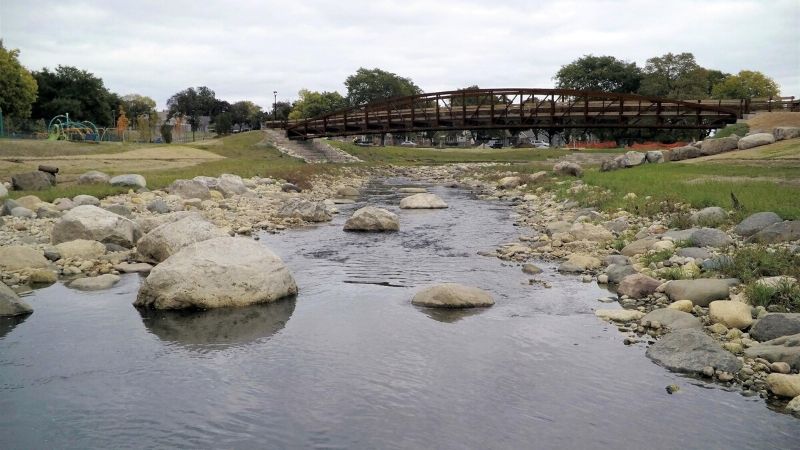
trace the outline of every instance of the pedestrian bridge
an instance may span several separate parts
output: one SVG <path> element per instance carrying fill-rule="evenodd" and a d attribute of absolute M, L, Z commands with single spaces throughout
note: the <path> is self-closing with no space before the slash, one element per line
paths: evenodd
<path fill-rule="evenodd" d="M 337 136 L 438 131 L 508 129 L 514 130 L 531 129 L 574 129 L 607 128 L 636 129 L 716 129 L 735 122 L 746 114 L 758 111 L 800 111 L 800 102 L 791 97 L 744 100 L 682 100 L 627 94 L 564 89 L 514 88 L 498 88 L 435 92 L 389 99 L 344 109 L 309 119 L 285 122 L 268 122 L 267 127 L 284 128 L 289 139 L 306 139 Z"/>

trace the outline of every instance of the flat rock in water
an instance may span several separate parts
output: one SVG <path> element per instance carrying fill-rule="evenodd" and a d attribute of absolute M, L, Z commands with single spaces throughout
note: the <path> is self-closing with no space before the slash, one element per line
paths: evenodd
<path fill-rule="evenodd" d="M 730 287 L 740 284 L 738 279 L 695 279 L 693 280 L 674 280 L 668 282 L 665 291 L 671 301 L 674 301 L 687 299 L 692 301 L 694 305 L 706 307 L 714 300 L 728 299 Z"/>
<path fill-rule="evenodd" d="M 20 299 L 16 293 L 6 285 L 0 281 L 0 317 L 7 317 L 28 314 L 34 311 L 33 310 L 30 305 Z"/>
<path fill-rule="evenodd" d="M 419 193 L 403 198 L 400 202 L 400 209 L 436 209 L 447 208 L 448 206 L 441 198 L 433 194 L 427 193 Z"/>
<path fill-rule="evenodd" d="M 788 364 L 795 370 L 800 370 L 800 333 L 791 335 L 784 336 L 751 346 L 745 350 L 745 355 L 754 358 L 762 358 L 770 362 L 784 362 Z"/>
<path fill-rule="evenodd" d="M 426 288 L 414 295 L 412 299 L 411 303 L 417 306 L 431 307 L 436 308 L 458 308 L 485 307 L 493 305 L 494 301 L 489 293 L 481 289 L 474 287 L 466 286 L 454 283 L 443 283 Z"/>
<path fill-rule="evenodd" d="M 698 374 L 702 373 L 704 368 L 709 367 L 726 372 L 735 373 L 741 369 L 742 363 L 731 353 L 725 350 L 713 339 L 707 335 L 700 329 L 684 329 L 673 331 L 662 337 L 647 349 L 646 355 L 656 363 L 670 370 L 683 373 Z"/>
<path fill-rule="evenodd" d="M 800 333 L 800 313 L 770 313 L 758 320 L 751 328 L 750 333 L 751 337 L 758 341 L 767 341 L 781 337 Z"/>
<path fill-rule="evenodd" d="M 384 209 L 371 206 L 367 206 L 356 211 L 353 214 L 345 223 L 344 228 L 345 231 L 399 231 L 399 219 L 397 215 Z"/>
<path fill-rule="evenodd" d="M 641 321 L 644 322 L 652 322 L 656 321 L 672 330 L 696 328 L 700 328 L 703 326 L 701 320 L 689 313 L 671 308 L 660 308 L 652 311 L 644 316 Z"/>
<path fill-rule="evenodd" d="M 749 216 L 743 220 L 734 228 L 733 232 L 744 237 L 748 237 L 756 233 L 773 224 L 782 222 L 782 219 L 775 212 L 759 212 Z"/>
<path fill-rule="evenodd" d="M 88 291 L 101 290 L 109 289 L 120 280 L 119 276 L 111 274 L 104 274 L 94 277 L 78 278 L 69 283 L 68 286 L 73 289 Z"/>
<path fill-rule="evenodd" d="M 219 237 L 185 247 L 152 269 L 140 288 L 134 306 L 159 309 L 210 308 L 240 306 L 271 302 L 297 293 L 297 286 L 293 277 L 280 258 L 259 242 L 247 238 Z"/>
<path fill-rule="evenodd" d="M 644 317 L 644 313 L 637 310 L 621 309 L 599 309 L 594 312 L 596 316 L 604 320 L 618 322 L 623 322 L 621 323 L 636 321 Z"/>

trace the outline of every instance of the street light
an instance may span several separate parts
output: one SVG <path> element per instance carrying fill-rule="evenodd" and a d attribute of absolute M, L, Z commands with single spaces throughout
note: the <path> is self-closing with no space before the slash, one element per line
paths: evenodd
<path fill-rule="evenodd" d="M 277 101 L 277 91 L 273 91 L 274 96 L 273 111 L 273 121 L 277 121 L 276 111 Z"/>

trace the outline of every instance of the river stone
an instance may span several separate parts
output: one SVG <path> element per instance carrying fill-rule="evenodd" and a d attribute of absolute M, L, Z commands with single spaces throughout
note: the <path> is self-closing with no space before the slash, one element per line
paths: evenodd
<path fill-rule="evenodd" d="M 30 247 L 17 245 L 4 245 L 0 247 L 0 268 L 9 271 L 13 271 L 31 268 L 46 268 L 49 264 L 42 251 Z"/>
<path fill-rule="evenodd" d="M 712 301 L 709 305 L 709 317 L 713 323 L 721 323 L 730 328 L 736 328 L 741 330 L 745 329 L 751 325 L 753 321 L 751 311 L 751 306 L 742 302 L 722 300 Z"/>
<path fill-rule="evenodd" d="M 797 370 L 800 370 L 800 333 L 796 334 L 784 336 L 754 345 L 745 350 L 745 355 L 754 358 L 762 358 L 770 362 L 785 362 Z"/>
<path fill-rule="evenodd" d="M 158 227 L 167 223 L 177 222 L 178 221 L 191 216 L 197 220 L 205 220 L 199 213 L 188 211 L 178 211 L 170 213 L 151 216 L 139 217 L 135 221 L 142 233 L 146 234 Z"/>
<path fill-rule="evenodd" d="M 800 313 L 770 313 L 758 320 L 752 327 L 750 331 L 751 337 L 758 341 L 767 341 L 781 337 L 800 333 Z"/>
<path fill-rule="evenodd" d="M 522 271 L 527 274 L 534 275 L 538 274 L 543 272 L 542 269 L 535 265 L 533 264 L 527 263 L 522 265 Z"/>
<path fill-rule="evenodd" d="M 142 237 L 137 244 L 137 251 L 145 260 L 157 263 L 163 261 L 183 248 L 209 239 L 227 236 L 225 232 L 210 222 L 192 217 L 188 217 L 159 226 Z"/>
<path fill-rule="evenodd" d="M 590 255 L 577 254 L 573 254 L 568 257 L 569 258 L 558 267 L 558 272 L 569 273 L 578 273 L 599 268 L 602 264 L 600 260 Z"/>
<path fill-rule="evenodd" d="M 74 280 L 67 285 L 71 288 L 77 290 L 88 291 L 105 290 L 110 288 L 117 283 L 120 279 L 119 275 L 109 274 L 98 275 L 100 276 L 80 278 Z"/>
<path fill-rule="evenodd" d="M 303 220 L 309 222 L 322 222 L 329 221 L 333 218 L 326 206 L 323 202 L 314 202 L 299 198 L 292 198 L 279 209 L 277 213 L 279 217 L 293 218 Z"/>
<path fill-rule="evenodd" d="M 558 175 L 570 176 L 579 177 L 582 175 L 583 171 L 582 167 L 577 163 L 565 161 L 557 162 L 553 167 L 553 171 Z"/>
<path fill-rule="evenodd" d="M 160 198 L 156 198 L 147 204 L 147 210 L 157 214 L 164 214 L 170 212 L 170 207 L 165 200 L 159 197 Z"/>
<path fill-rule="evenodd" d="M 85 185 L 88 184 L 105 184 L 109 183 L 110 177 L 106 174 L 102 172 L 93 170 L 84 173 L 78 177 L 77 183 Z"/>
<path fill-rule="evenodd" d="M 14 200 L 12 199 L 5 199 L 3 202 L 3 207 L 1 212 L 0 210 L 0 215 L 9 215 L 12 209 L 22 206 Z"/>
<path fill-rule="evenodd" d="M 691 300 L 683 299 L 685 300 L 678 300 L 671 303 L 667 306 L 667 308 L 684 312 L 689 313 L 693 311 L 693 304 Z"/>
<path fill-rule="evenodd" d="M 220 237 L 200 242 L 184 248 L 153 268 L 140 287 L 135 306 L 159 309 L 212 308 L 247 305 L 271 302 L 297 293 L 297 286 L 292 276 L 280 258 L 260 243 L 251 239 L 231 237 Z"/>
<path fill-rule="evenodd" d="M 638 166 L 644 164 L 646 161 L 646 154 L 641 152 L 635 151 L 629 151 L 622 155 L 621 154 L 620 166 L 627 168 Z"/>
<path fill-rule="evenodd" d="M 136 174 L 125 174 L 116 176 L 110 179 L 109 182 L 112 186 L 124 187 L 128 187 L 136 189 L 145 188 L 146 186 L 146 179 L 142 175 Z"/>
<path fill-rule="evenodd" d="M 695 279 L 693 280 L 674 280 L 667 283 L 665 291 L 671 301 L 687 299 L 692 301 L 695 306 L 707 307 L 713 300 L 729 299 L 729 291 L 730 287 L 740 284 L 738 279 Z"/>
<path fill-rule="evenodd" d="M 237 195 L 245 194 L 248 190 L 243 180 L 240 176 L 231 174 L 222 174 L 217 178 L 217 182 L 213 189 L 218 191 L 223 194 L 225 198 Z"/>
<path fill-rule="evenodd" d="M 732 244 L 733 240 L 724 232 L 720 230 L 712 228 L 700 228 L 692 233 L 689 240 L 693 245 L 700 247 L 715 247 L 717 248 L 726 247 Z"/>
<path fill-rule="evenodd" d="M 725 372 L 736 373 L 741 369 L 742 363 L 732 354 L 724 349 L 713 339 L 707 335 L 700 329 L 682 329 L 670 332 L 657 341 L 647 349 L 646 356 L 658 364 L 672 371 L 694 374 L 701 374 L 706 366 Z"/>
<path fill-rule="evenodd" d="M 679 161 L 683 160 L 696 158 L 701 156 L 701 149 L 691 145 L 686 145 L 688 146 L 679 147 L 672 149 L 670 153 L 670 161 Z"/>
<path fill-rule="evenodd" d="M 39 206 L 39 205 L 43 203 L 41 199 L 34 195 L 28 195 L 20 197 L 15 200 L 17 205 L 23 207 L 32 211 L 36 210 Z"/>
<path fill-rule="evenodd" d="M 713 255 L 707 250 L 703 248 L 695 247 L 686 247 L 682 248 L 679 248 L 676 253 L 678 256 L 686 258 L 686 257 L 703 260 L 711 258 Z"/>
<path fill-rule="evenodd" d="M 424 289 L 415 294 L 411 301 L 412 305 L 437 308 L 459 308 L 486 307 L 494 305 L 494 301 L 489 293 L 479 288 L 453 283 L 442 283 Z"/>
<path fill-rule="evenodd" d="M 55 175 L 46 172 L 38 171 L 18 174 L 12 176 L 12 189 L 20 191 L 36 191 L 49 189 L 57 184 Z"/>
<path fill-rule="evenodd" d="M 116 270 L 123 273 L 148 273 L 152 270 L 153 266 L 149 264 L 145 263 L 134 263 L 122 262 L 122 263 L 115 265 L 114 268 Z"/>
<path fill-rule="evenodd" d="M 133 216 L 131 209 L 127 206 L 122 204 L 111 204 L 102 208 L 113 213 L 129 219 L 131 219 Z"/>
<path fill-rule="evenodd" d="M 99 241 L 80 239 L 70 241 L 57 244 L 54 246 L 62 259 L 73 258 L 87 260 L 97 259 L 98 258 L 106 253 L 106 248 L 104 244 Z"/>
<path fill-rule="evenodd" d="M 734 228 L 733 232 L 741 236 L 747 237 L 754 234 L 773 224 L 782 222 L 782 219 L 775 212 L 760 212 L 751 215 L 742 221 Z"/>
<path fill-rule="evenodd" d="M 741 150 L 752 148 L 765 145 L 771 144 L 775 142 L 775 138 L 772 133 L 755 133 L 741 138 L 738 142 L 738 149 Z"/>
<path fill-rule="evenodd" d="M 553 221 L 555 222 L 550 222 L 545 225 L 546 233 L 549 237 L 557 233 L 563 233 L 568 232 L 571 227 L 572 223 L 565 221 Z"/>
<path fill-rule="evenodd" d="M 139 236 L 139 228 L 133 221 L 96 206 L 88 205 L 82 205 L 74 208 L 65 213 L 61 219 L 54 224 L 51 238 L 53 244 L 79 239 L 95 240 L 100 242 L 116 244 L 126 248 L 132 248 Z"/>
<path fill-rule="evenodd" d="M 719 224 L 725 221 L 729 215 L 723 208 L 717 207 L 706 207 L 692 214 L 689 219 L 691 223 L 696 225 L 699 224 L 710 226 Z"/>
<path fill-rule="evenodd" d="M 626 295 L 632 298 L 637 299 L 643 298 L 654 293 L 661 284 L 660 281 L 646 275 L 639 273 L 624 276 L 617 289 L 617 294 Z"/>
<path fill-rule="evenodd" d="M 31 306 L 19 298 L 15 292 L 2 282 L 0 282 L 0 317 L 23 315 L 24 314 L 29 314 L 33 312 Z"/>
<path fill-rule="evenodd" d="M 585 240 L 595 242 L 606 242 L 613 239 L 613 234 L 602 226 L 594 225 L 590 223 L 574 223 L 569 229 L 569 233 L 577 240 Z"/>
<path fill-rule="evenodd" d="M 785 408 L 786 411 L 795 414 L 800 414 L 800 396 L 797 396 L 787 403 L 786 407 Z"/>
<path fill-rule="evenodd" d="M 641 323 L 650 322 L 657 322 L 673 330 L 696 328 L 702 328 L 702 322 L 698 318 L 687 312 L 669 307 L 653 310 L 641 319 Z"/>
<path fill-rule="evenodd" d="M 628 257 L 646 253 L 648 251 L 660 240 L 656 238 L 649 237 L 634 241 L 624 247 L 621 251 L 623 255 Z"/>
<path fill-rule="evenodd" d="M 776 141 L 784 140 L 788 139 L 792 139 L 800 137 L 800 127 L 776 127 L 772 129 L 772 133 Z"/>
<path fill-rule="evenodd" d="M 645 153 L 646 161 L 649 163 L 662 163 L 665 161 L 664 154 L 662 151 L 652 150 L 654 151 L 648 151 Z"/>
<path fill-rule="evenodd" d="M 502 178 L 498 181 L 497 185 L 499 189 L 512 189 L 518 187 L 521 183 L 521 178 L 516 176 L 510 176 Z"/>
<path fill-rule="evenodd" d="M 638 273 L 631 265 L 625 264 L 612 264 L 607 267 L 605 272 L 608 277 L 608 282 L 614 284 L 619 284 L 625 277 Z"/>
<path fill-rule="evenodd" d="M 184 199 L 190 199 L 197 198 L 203 200 L 212 198 L 208 186 L 200 181 L 194 180 L 179 179 L 175 181 L 166 188 L 167 192 L 171 194 L 176 195 Z"/>
<path fill-rule="evenodd" d="M 623 255 L 608 255 L 603 259 L 603 263 L 608 266 L 615 265 L 630 265 L 630 259 Z"/>
<path fill-rule="evenodd" d="M 594 312 L 596 316 L 604 320 L 616 322 L 622 322 L 622 323 L 640 320 L 645 314 L 637 310 L 621 309 L 599 309 Z"/>
<path fill-rule="evenodd" d="M 700 149 L 702 156 L 714 155 L 738 149 L 738 142 L 740 138 L 736 134 L 722 138 L 713 138 L 704 140 L 701 144 Z"/>
<path fill-rule="evenodd" d="M 59 198 L 53 201 L 54 206 L 60 211 L 65 211 L 71 209 L 76 206 L 72 200 L 68 198 Z"/>
<path fill-rule="evenodd" d="M 765 243 L 767 244 L 785 242 L 789 241 L 800 240 L 800 221 L 783 221 L 785 222 L 775 223 L 764 228 L 760 231 L 748 238 L 746 242 Z"/>
<path fill-rule="evenodd" d="M 435 209 L 448 208 L 448 205 L 439 197 L 433 194 L 427 193 L 419 193 L 403 198 L 400 202 L 400 209 Z"/>
<path fill-rule="evenodd" d="M 344 225 L 344 231 L 399 231 L 399 219 L 397 215 L 384 209 L 371 206 L 366 206 L 354 212 L 352 216 L 348 218 Z"/>
<path fill-rule="evenodd" d="M 338 197 L 355 197 L 359 196 L 359 192 L 356 188 L 349 186 L 343 186 L 338 189 L 337 188 L 336 195 Z"/>
<path fill-rule="evenodd" d="M 786 374 L 772 373 L 767 376 L 766 382 L 769 389 L 775 394 L 779 396 L 793 398 L 800 396 L 800 374 Z"/>
<path fill-rule="evenodd" d="M 21 206 L 13 208 L 10 212 L 10 216 L 14 217 L 23 218 L 36 218 L 36 213 L 29 209 Z"/>
<path fill-rule="evenodd" d="M 89 205 L 100 206 L 100 200 L 94 196 L 82 194 L 76 196 L 72 199 L 74 206 Z"/>

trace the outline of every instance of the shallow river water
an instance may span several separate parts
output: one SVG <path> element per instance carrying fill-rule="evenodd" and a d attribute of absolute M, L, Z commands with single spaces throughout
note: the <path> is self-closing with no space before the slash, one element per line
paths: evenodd
<path fill-rule="evenodd" d="M 432 188 L 451 205 L 447 210 L 411 211 L 397 209 L 400 195 L 382 183 L 374 183 L 357 205 L 344 206 L 331 224 L 262 237 L 262 242 L 281 256 L 295 276 L 301 291 L 298 298 L 250 308 L 193 313 L 141 312 L 132 307 L 140 279 L 130 274 L 109 292 L 79 293 L 57 283 L 26 298 L 36 311 L 21 322 L 0 321 L 0 448 L 138 448 L 143 447 L 431 449 L 636 448 L 798 448 L 800 421 L 768 409 L 763 401 L 669 372 L 646 359 L 644 345 L 625 347 L 620 332 L 592 315 L 606 291 L 555 273 L 553 265 L 541 264 L 552 289 L 529 285 L 519 266 L 475 254 L 516 238 L 508 204 L 475 200 L 466 190 Z M 411 306 L 410 298 L 421 286 L 445 281 L 462 282 L 492 291 L 497 303 L 491 308 L 466 312 L 440 312 Z M 391 234 L 344 233 L 341 228 L 347 214 L 369 200 L 399 213 L 402 231 Z M 675 382 L 682 389 L 670 396 L 664 387 Z"/>

